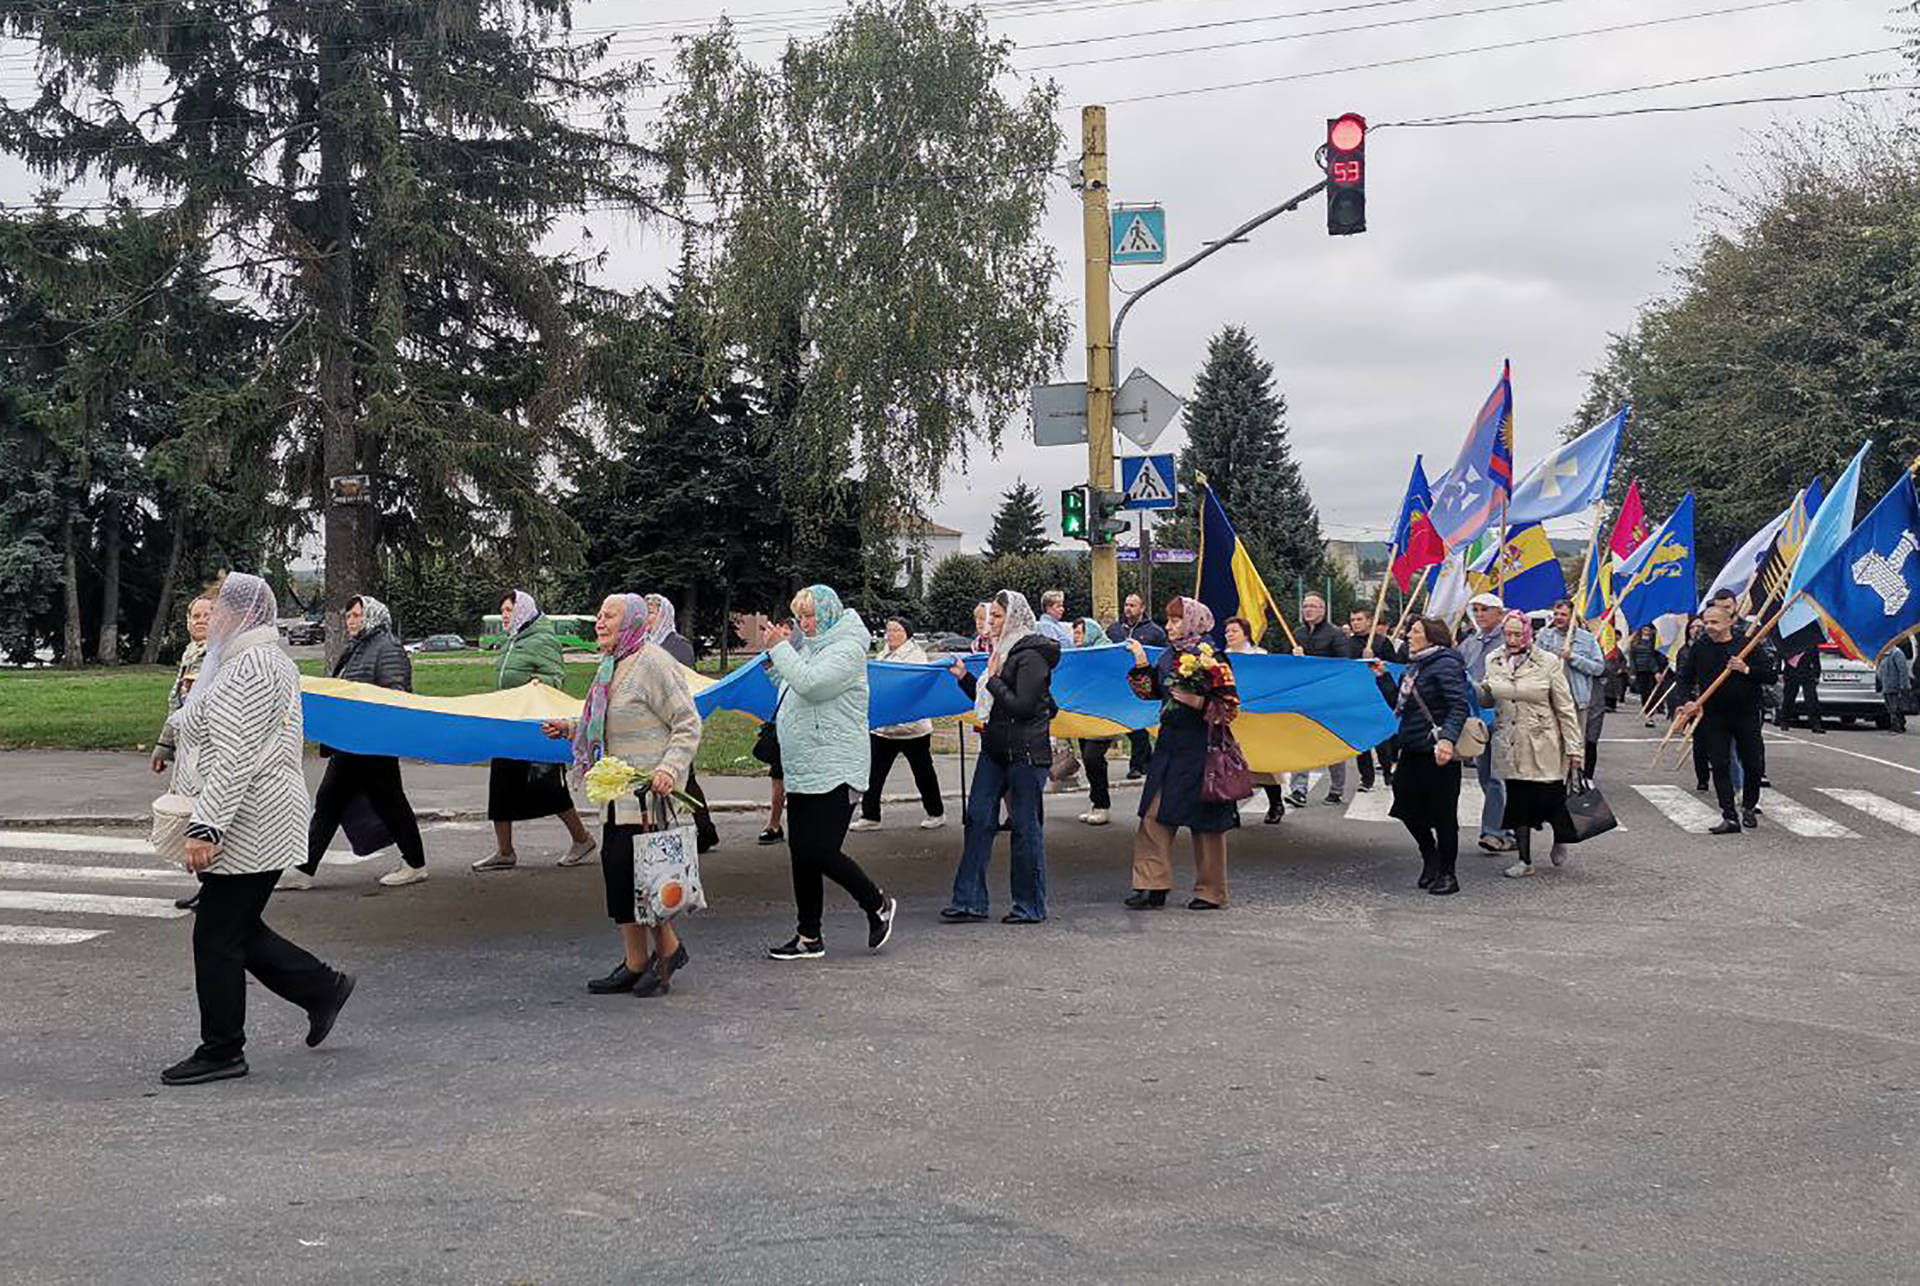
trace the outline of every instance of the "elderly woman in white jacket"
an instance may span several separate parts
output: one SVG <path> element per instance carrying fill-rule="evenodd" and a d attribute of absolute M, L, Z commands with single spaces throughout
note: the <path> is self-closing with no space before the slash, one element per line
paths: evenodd
<path fill-rule="evenodd" d="M 161 1073 L 166 1085 L 194 1084 L 246 1075 L 245 1042 L 246 973 L 309 1015 L 308 1046 L 323 1042 L 354 987 L 354 976 L 333 969 L 264 925 L 261 914 L 284 870 L 304 860 L 311 805 L 302 769 L 303 729 L 298 670 L 280 645 L 275 598 L 264 580 L 237 572 L 226 577 L 215 598 L 199 679 L 172 721 L 178 746 L 172 790 L 195 801 L 187 832 L 185 863 L 202 882 L 193 940 L 195 979 L 201 1017 L 201 1043 L 192 1055 Z"/>
<path fill-rule="evenodd" d="M 907 760 L 925 815 L 919 824 L 921 829 L 937 829 L 945 824 L 942 790 L 931 748 L 933 720 L 923 719 L 871 730 L 870 739 L 871 770 L 861 802 L 861 816 L 848 827 L 853 831 L 872 831 L 880 829 L 882 794 L 897 756 Z M 896 616 L 887 619 L 884 632 L 885 646 L 877 660 L 888 663 L 927 664 L 928 658 L 923 648 L 913 640 L 907 620 Z"/>

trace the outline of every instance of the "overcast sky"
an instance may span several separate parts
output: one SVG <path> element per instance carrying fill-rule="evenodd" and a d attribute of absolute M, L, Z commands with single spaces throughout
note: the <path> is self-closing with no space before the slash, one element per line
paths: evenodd
<path fill-rule="evenodd" d="M 1514 361 L 1518 455 L 1523 470 L 1567 424 L 1609 332 L 1625 327 L 1691 243 L 1711 176 L 1735 170 L 1746 138 L 1775 121 L 1812 119 L 1844 110 L 1833 100 L 1621 119 L 1382 131 L 1369 139 L 1368 233 L 1330 239 L 1318 200 L 1154 294 L 1129 317 L 1122 368 L 1141 365 L 1181 394 L 1190 391 L 1211 333 L 1231 322 L 1251 331 L 1288 402 L 1292 442 L 1330 537 L 1378 536 L 1391 518 L 1413 453 L 1424 450 L 1435 476 L 1451 459 L 1505 357 Z M 1165 203 L 1176 258 L 1319 178 L 1312 159 L 1328 116 L 1359 110 L 1375 124 L 1849 54 L 1897 44 L 1891 0 L 1549 0 L 984 0 L 995 28 L 1018 44 L 1021 67 L 1235 42 L 1231 47 L 1047 71 L 1062 87 L 1062 124 L 1077 153 L 1080 105 L 1109 102 L 1113 200 Z M 1034 448 L 1025 421 L 1009 425 L 999 458 L 976 454 L 969 477 L 951 477 L 933 515 L 980 545 L 999 492 L 1019 476 L 1041 488 L 1052 511 L 1060 488 L 1085 479 L 1084 447 Z M 647 53 L 667 23 L 694 30 L 727 10 L 746 28 L 814 30 L 827 7 L 798 0 L 575 0 L 575 24 L 585 29 L 643 24 L 619 53 Z M 1863 85 L 1904 68 L 1896 53 L 1540 109 L 1564 112 L 1801 93 Z M 1405 58 L 1737 7 L 1743 12 L 1394 66 L 1131 104 L 1123 98 Z M 1060 181 L 1045 226 L 1064 267 L 1059 289 L 1077 324 L 1060 379 L 1084 376 L 1078 194 Z M 595 228 L 610 243 L 612 285 L 664 280 L 675 249 L 659 232 L 622 221 Z M 1273 40 L 1300 32 L 1500 9 L 1342 34 Z M 1151 36 L 1156 29 L 1270 16 L 1273 20 Z M 1153 269 L 1117 269 L 1119 284 L 1137 287 Z M 1130 38 L 1047 48 L 1043 44 L 1125 34 Z M 28 195 L 25 179 L 9 178 L 7 200 Z M 1178 449 L 1177 425 L 1155 449 Z"/>

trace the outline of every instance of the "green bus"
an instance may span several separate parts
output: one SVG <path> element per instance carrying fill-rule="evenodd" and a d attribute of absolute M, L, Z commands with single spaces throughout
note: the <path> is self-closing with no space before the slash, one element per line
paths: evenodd
<path fill-rule="evenodd" d="M 595 617 L 591 615 L 568 615 L 548 613 L 545 618 L 550 620 L 563 647 L 578 650 L 594 650 L 597 646 L 594 634 Z M 483 617 L 483 628 L 479 642 L 482 649 L 498 649 L 505 641 L 502 618 L 499 614 L 490 614 Z"/>

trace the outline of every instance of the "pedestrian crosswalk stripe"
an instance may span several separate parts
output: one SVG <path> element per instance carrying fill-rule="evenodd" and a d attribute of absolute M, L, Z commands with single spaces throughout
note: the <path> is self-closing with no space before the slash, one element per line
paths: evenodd
<path fill-rule="evenodd" d="M 113 915 L 155 918 L 175 918 L 187 915 L 187 911 L 175 907 L 171 899 L 83 893 L 50 892 L 33 890 L 0 890 L 0 910 L 20 910 L 44 912 Z"/>
<path fill-rule="evenodd" d="M 1821 788 L 1821 793 L 1858 810 L 1877 820 L 1915 835 L 1920 835 L 1920 811 L 1864 790 L 1837 788 Z"/>
<path fill-rule="evenodd" d="M 1763 815 L 1795 835 L 1808 838 L 1841 839 L 1859 839 L 1856 832 L 1769 788 L 1761 791 L 1761 807 Z"/>
<path fill-rule="evenodd" d="M 152 856 L 155 852 L 146 838 L 127 835 L 97 835 L 0 829 L 0 848 L 52 851 L 87 852 L 101 854 L 113 853 Z"/>
<path fill-rule="evenodd" d="M 1705 833 L 1722 819 L 1717 808 L 1704 802 L 1681 787 L 1670 785 L 1636 785 L 1632 788 L 1681 829 L 1697 833 Z"/>
<path fill-rule="evenodd" d="M 106 934 L 109 930 L 99 929 L 83 929 L 46 926 L 33 926 L 0 924 L 0 944 L 27 945 L 70 945 L 88 941 Z"/>
<path fill-rule="evenodd" d="M 126 867 L 72 865 L 59 863 L 0 860 L 0 879 L 19 880 L 43 880 L 155 882 L 192 883 L 194 878 L 182 868 Z"/>

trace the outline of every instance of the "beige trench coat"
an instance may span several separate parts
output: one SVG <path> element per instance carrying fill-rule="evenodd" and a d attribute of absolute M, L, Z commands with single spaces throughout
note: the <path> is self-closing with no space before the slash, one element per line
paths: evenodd
<path fill-rule="evenodd" d="M 1497 709 L 1491 749 L 1495 775 L 1505 780 L 1558 781 L 1566 777 L 1569 756 L 1584 753 L 1581 725 L 1561 659 L 1535 646 L 1514 659 L 1503 648 L 1488 657 L 1485 682 L 1478 687 L 1481 701 Z"/>

